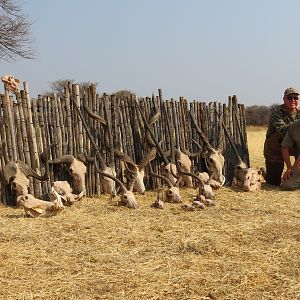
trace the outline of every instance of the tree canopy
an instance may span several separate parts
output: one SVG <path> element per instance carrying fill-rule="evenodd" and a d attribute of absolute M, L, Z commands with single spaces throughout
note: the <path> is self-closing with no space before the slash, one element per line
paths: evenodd
<path fill-rule="evenodd" d="M 113 93 L 116 97 L 117 98 L 123 99 L 130 98 L 131 94 L 133 94 L 133 92 L 129 90 L 125 90 L 127 89 L 123 90 L 120 90 Z"/>
<path fill-rule="evenodd" d="M 59 96 L 63 96 L 65 87 L 66 86 L 70 83 L 74 85 L 75 81 L 74 79 L 59 79 L 49 83 L 50 85 L 50 91 L 46 91 L 42 94 L 45 96 L 46 96 L 50 95 L 54 93 L 58 95 Z M 89 81 L 83 81 L 85 82 L 80 82 L 78 83 L 81 90 L 85 87 L 89 87 L 92 84 L 98 85 L 98 83 L 93 83 Z"/>

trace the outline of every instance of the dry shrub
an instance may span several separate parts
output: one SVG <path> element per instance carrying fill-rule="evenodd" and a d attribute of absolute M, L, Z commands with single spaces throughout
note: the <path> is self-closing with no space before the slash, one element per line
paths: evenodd
<path fill-rule="evenodd" d="M 216 206 L 193 212 L 183 211 L 178 204 L 166 203 L 163 211 L 149 207 L 156 197 L 156 192 L 147 192 L 145 196 L 136 196 L 141 208 L 134 210 L 115 206 L 107 197 L 84 199 L 53 217 L 46 219 L 32 219 L 24 217 L 24 210 L 7 207 L 0 207 L 0 299 L 202 299 L 296 299 L 300 297 L 300 244 L 299 221 L 300 212 L 299 192 L 285 192 L 275 188 L 264 187 L 261 192 L 246 193 L 226 187 L 216 191 Z M 250 156 L 259 143 L 251 139 L 258 132 L 254 131 L 248 134 Z M 184 202 L 189 203 L 197 191 L 191 189 L 182 191 Z M 263 161 L 261 152 L 257 164 L 262 165 Z"/>

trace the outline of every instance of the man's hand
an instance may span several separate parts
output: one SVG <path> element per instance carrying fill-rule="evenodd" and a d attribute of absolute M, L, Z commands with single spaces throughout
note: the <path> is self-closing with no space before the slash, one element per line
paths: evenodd
<path fill-rule="evenodd" d="M 293 169 L 287 169 L 284 174 L 283 177 L 283 181 L 289 180 L 292 176 L 293 175 L 292 170 Z"/>
<path fill-rule="evenodd" d="M 298 156 L 294 164 L 294 167 L 299 169 L 300 167 L 300 156 Z"/>

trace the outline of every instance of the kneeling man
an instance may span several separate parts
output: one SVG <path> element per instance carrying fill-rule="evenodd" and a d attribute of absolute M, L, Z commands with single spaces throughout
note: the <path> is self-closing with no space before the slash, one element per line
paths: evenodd
<path fill-rule="evenodd" d="M 282 188 L 286 190 L 292 190 L 300 188 L 300 120 L 297 120 L 289 126 L 288 130 L 281 144 L 282 148 L 281 148 L 283 159 L 286 165 L 287 169 L 284 174 L 282 180 Z M 292 165 L 290 157 L 291 155 L 291 149 L 295 149 L 295 161 L 293 165 Z"/>

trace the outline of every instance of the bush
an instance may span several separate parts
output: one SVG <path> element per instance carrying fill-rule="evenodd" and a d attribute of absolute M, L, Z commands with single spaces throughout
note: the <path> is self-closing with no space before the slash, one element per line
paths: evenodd
<path fill-rule="evenodd" d="M 246 121 L 247 125 L 262 126 L 266 126 L 268 125 L 271 109 L 271 107 L 264 106 L 260 106 L 254 105 L 255 106 L 250 106 L 246 107 Z"/>

